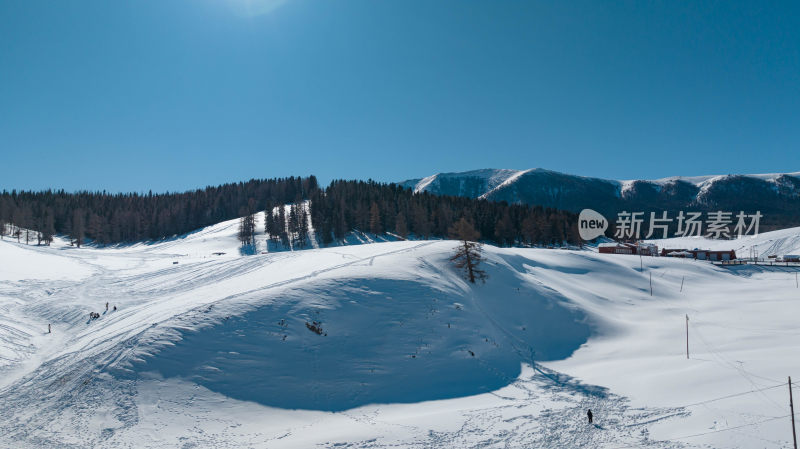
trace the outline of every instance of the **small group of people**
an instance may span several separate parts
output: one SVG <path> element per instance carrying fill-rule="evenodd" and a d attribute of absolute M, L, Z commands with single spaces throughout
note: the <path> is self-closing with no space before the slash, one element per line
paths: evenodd
<path fill-rule="evenodd" d="M 92 320 L 100 318 L 100 314 L 96 312 L 90 312 L 89 315 L 89 319 Z M 52 326 L 49 322 L 48 326 L 48 330 L 47 332 L 48 334 L 52 333 Z M 105 311 L 108 312 L 109 310 L 109 304 L 107 301 L 105 304 Z M 112 311 L 116 311 L 118 307 L 114 306 L 113 307 Z"/>
<path fill-rule="evenodd" d="M 100 314 L 96 312 L 90 312 L 89 316 L 91 320 L 100 318 Z M 105 304 L 105 312 L 107 313 L 109 310 L 109 304 L 107 301 Z M 116 311 L 118 307 L 114 306 L 113 307 L 112 311 Z"/>

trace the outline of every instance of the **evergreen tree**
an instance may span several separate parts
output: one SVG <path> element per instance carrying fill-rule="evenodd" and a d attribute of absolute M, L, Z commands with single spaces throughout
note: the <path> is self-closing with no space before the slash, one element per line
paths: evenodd
<path fill-rule="evenodd" d="M 408 230 L 406 222 L 405 216 L 402 212 L 398 212 L 395 222 L 395 233 L 402 238 L 405 239 L 408 237 Z"/>
<path fill-rule="evenodd" d="M 279 229 L 279 233 L 281 244 L 285 247 L 289 247 L 290 243 L 289 238 L 287 231 L 287 225 L 285 207 L 281 205 L 279 207 L 277 219 L 276 224 Z"/>
<path fill-rule="evenodd" d="M 48 245 L 48 246 L 52 243 L 55 232 L 55 229 L 53 215 L 51 211 L 47 210 L 45 212 L 41 234 L 41 241 Z"/>
<path fill-rule="evenodd" d="M 296 246 L 299 232 L 299 223 L 298 204 L 292 204 L 289 209 L 289 214 L 287 217 L 287 227 L 288 237 L 291 243 L 292 247 Z"/>
<path fill-rule="evenodd" d="M 251 246 L 255 246 L 255 218 L 253 214 L 249 214 L 240 218 L 240 222 L 239 226 L 238 237 L 242 247 Z"/>
<path fill-rule="evenodd" d="M 298 220 L 298 243 L 301 248 L 306 246 L 308 235 L 309 230 L 308 219 L 306 209 L 304 203 L 299 203 L 297 207 Z"/>
<path fill-rule="evenodd" d="M 71 240 L 71 244 L 79 248 L 82 245 L 84 237 L 84 213 L 82 209 L 76 209 L 73 213 L 70 238 Z"/>
<path fill-rule="evenodd" d="M 342 199 L 339 207 L 334 212 L 334 222 L 333 231 L 335 239 L 339 240 L 343 240 L 347 231 L 347 224 L 345 216 L 345 212 L 344 199 Z"/>
<path fill-rule="evenodd" d="M 377 235 L 383 233 L 383 229 L 381 221 L 380 211 L 377 202 L 373 201 L 370 206 L 369 217 L 369 228 L 370 232 Z"/>
<path fill-rule="evenodd" d="M 87 231 L 88 235 L 92 236 L 96 243 L 105 244 L 109 242 L 105 235 L 106 231 L 106 228 L 101 217 L 95 213 L 90 213 L 88 222 Z"/>
<path fill-rule="evenodd" d="M 265 211 L 265 232 L 270 240 L 272 240 L 277 243 L 279 236 L 278 228 L 277 228 L 275 216 L 273 210 L 274 208 L 270 206 Z"/>
<path fill-rule="evenodd" d="M 7 204 L 7 200 L 4 196 L 0 196 L 0 240 L 3 240 L 5 235 L 7 235 L 7 221 L 9 217 L 8 212 L 9 214 L 9 208 Z"/>
<path fill-rule="evenodd" d="M 22 232 L 21 228 L 23 225 L 24 220 L 22 208 L 19 208 L 14 211 L 13 218 L 14 230 L 12 231 L 12 235 L 17 238 L 18 243 L 20 243 Z"/>
<path fill-rule="evenodd" d="M 431 227 L 430 222 L 428 216 L 427 209 L 423 206 L 417 206 L 414 210 L 414 233 L 419 237 L 423 239 L 428 239 L 431 234 Z"/>
<path fill-rule="evenodd" d="M 523 220 L 522 225 L 522 233 L 524 242 L 528 244 L 532 245 L 539 241 L 541 233 L 539 229 L 539 224 L 534 216 L 528 216 Z"/>
<path fill-rule="evenodd" d="M 511 218 L 507 209 L 502 216 L 497 221 L 495 228 L 495 237 L 500 246 L 513 245 L 515 233 L 511 220 Z"/>
<path fill-rule="evenodd" d="M 34 227 L 32 212 L 31 207 L 25 204 L 22 208 L 22 221 L 21 225 L 25 230 L 25 241 L 26 245 L 30 243 L 31 228 Z"/>

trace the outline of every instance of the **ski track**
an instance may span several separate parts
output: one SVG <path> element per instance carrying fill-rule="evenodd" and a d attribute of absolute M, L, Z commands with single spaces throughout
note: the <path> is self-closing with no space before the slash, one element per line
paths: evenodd
<path fill-rule="evenodd" d="M 556 388 L 547 379 L 535 378 L 518 379 L 511 386 L 525 395 L 519 398 L 503 397 L 503 405 L 465 412 L 463 425 L 454 432 L 430 432 L 412 441 L 384 442 L 379 438 L 347 443 L 328 443 L 323 447 L 356 449 L 401 447 L 406 448 L 466 447 L 473 448 L 522 448 L 537 447 L 556 448 L 579 447 L 610 448 L 635 447 L 662 448 L 680 448 L 686 446 L 681 443 L 650 440 L 646 425 L 665 419 L 689 415 L 683 409 L 631 409 L 624 398 L 613 395 L 600 396 Z M 594 424 L 589 424 L 585 419 L 586 409 L 593 409 L 596 418 Z M 380 418 L 371 418 L 370 423 L 380 423 Z"/>

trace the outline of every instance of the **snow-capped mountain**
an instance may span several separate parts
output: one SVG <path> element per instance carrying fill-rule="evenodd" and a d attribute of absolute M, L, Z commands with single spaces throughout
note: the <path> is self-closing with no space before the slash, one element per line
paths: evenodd
<path fill-rule="evenodd" d="M 411 188 L 416 192 L 424 191 L 440 195 L 462 196 L 473 198 L 478 198 L 495 189 L 510 179 L 523 173 L 517 170 L 505 169 L 483 169 L 464 172 L 452 173 L 439 173 L 425 178 L 409 180 L 400 183 L 403 187 Z"/>
<path fill-rule="evenodd" d="M 800 172 L 738 175 L 718 175 L 687 177 L 678 176 L 653 180 L 613 180 L 572 175 L 539 168 L 524 170 L 488 169 L 456 173 L 441 173 L 421 179 L 406 180 L 400 184 L 406 187 L 439 195 L 453 195 L 543 206 L 574 211 L 591 208 L 608 214 L 623 210 L 675 210 L 691 208 L 703 210 L 760 210 L 766 214 L 765 222 L 776 227 L 800 224 Z"/>

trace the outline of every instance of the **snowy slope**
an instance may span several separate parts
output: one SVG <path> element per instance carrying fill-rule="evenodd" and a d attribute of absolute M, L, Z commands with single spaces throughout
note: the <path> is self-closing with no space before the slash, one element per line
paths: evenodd
<path fill-rule="evenodd" d="M 680 237 L 664 239 L 649 240 L 661 248 L 690 249 L 735 250 L 739 258 L 747 258 L 754 254 L 760 259 L 766 259 L 770 256 L 781 257 L 788 254 L 800 254 L 800 226 L 776 231 L 772 231 L 753 236 L 744 236 L 740 238 L 730 240 L 718 239 L 712 239 L 704 237 Z"/>
<path fill-rule="evenodd" d="M 413 189 L 417 193 L 425 191 L 442 195 L 461 196 L 477 198 L 492 190 L 523 173 L 522 171 L 506 169 L 482 169 L 472 171 L 452 173 L 439 173 L 420 179 L 407 180 L 401 183 L 402 186 Z"/>
<path fill-rule="evenodd" d="M 731 270 L 696 261 L 606 255 L 585 251 L 486 248 L 488 283 L 470 286 L 448 262 L 453 241 L 394 242 L 239 256 L 233 220 L 172 241 L 112 248 L 35 247 L 0 241 L 0 404 L 0 447 L 660 447 L 787 447 L 790 435 L 785 376 L 798 373 L 800 297 L 792 270 L 743 267 Z M 690 316 L 691 359 L 685 359 L 685 313 Z M 585 424 L 585 408 L 595 411 L 596 427 Z M 305 326 L 316 321 L 323 332 L 319 335 Z M 97 321 L 87 318 L 90 311 L 102 313 Z M 104 312 L 106 300 L 119 310 Z"/>

